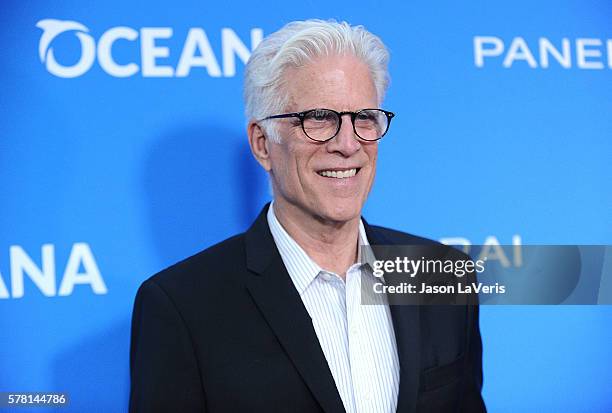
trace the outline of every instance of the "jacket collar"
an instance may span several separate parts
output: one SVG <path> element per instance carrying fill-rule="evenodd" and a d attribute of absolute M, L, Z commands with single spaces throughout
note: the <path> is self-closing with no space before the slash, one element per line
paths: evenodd
<path fill-rule="evenodd" d="M 284 265 L 269 228 L 266 216 L 270 204 L 267 204 L 245 235 L 246 260 L 247 268 L 255 275 L 248 278 L 247 287 L 257 305 L 305 382 L 325 412 L 332 413 L 344 412 L 344 408 L 328 365 L 319 343 L 310 317 Z M 420 343 L 419 306 L 390 305 L 397 345 L 400 364 L 400 382 L 397 412 L 415 411 L 419 384 L 420 358 Z M 394 243 L 380 231 L 363 220 L 366 233 L 371 245 L 390 245 Z"/>

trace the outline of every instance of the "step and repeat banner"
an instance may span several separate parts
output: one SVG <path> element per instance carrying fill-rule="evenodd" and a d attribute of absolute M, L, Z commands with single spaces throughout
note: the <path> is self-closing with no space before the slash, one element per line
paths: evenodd
<path fill-rule="evenodd" d="M 0 17 L 0 75 L 0 392 L 67 392 L 71 403 L 62 411 L 126 411 L 128 398 L 130 317 L 135 293 L 142 280 L 171 264 L 247 228 L 270 196 L 266 175 L 251 157 L 246 138 L 242 86 L 245 63 L 261 39 L 294 19 L 331 18 L 365 26 L 384 40 L 391 52 L 391 85 L 383 107 L 397 114 L 388 135 L 380 142 L 377 180 L 363 215 L 371 222 L 450 243 L 481 245 L 612 244 L 612 3 L 608 1 L 514 2 L 424 2 L 306 1 L 298 4 L 282 2 L 114 1 L 3 2 Z M 611 306 L 482 306 L 481 324 L 484 346 L 484 396 L 490 412 L 612 412 Z"/>

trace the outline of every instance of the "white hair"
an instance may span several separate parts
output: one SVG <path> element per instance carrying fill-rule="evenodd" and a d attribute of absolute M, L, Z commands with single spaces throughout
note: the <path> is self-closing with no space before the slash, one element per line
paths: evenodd
<path fill-rule="evenodd" d="M 358 58 L 368 66 L 377 92 L 378 103 L 382 103 L 389 81 L 388 67 L 389 53 L 380 38 L 367 31 L 362 25 L 351 26 L 346 22 L 331 20 L 310 19 L 310 20 L 290 22 L 281 29 L 265 38 L 253 52 L 246 65 L 244 86 L 245 113 L 248 122 L 262 119 L 268 116 L 281 113 L 287 105 L 288 97 L 284 90 L 286 80 L 284 75 L 286 68 L 303 66 L 318 57 L 350 54 Z M 263 125 L 271 140 L 278 142 L 280 139 L 272 122 L 268 125 Z"/>

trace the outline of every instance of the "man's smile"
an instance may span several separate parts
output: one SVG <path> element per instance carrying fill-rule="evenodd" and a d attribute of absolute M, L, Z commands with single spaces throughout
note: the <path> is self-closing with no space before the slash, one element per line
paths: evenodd
<path fill-rule="evenodd" d="M 330 178 L 342 179 L 354 177 L 358 173 L 361 168 L 349 168 L 347 169 L 331 169 L 321 170 L 317 172 L 320 176 Z"/>

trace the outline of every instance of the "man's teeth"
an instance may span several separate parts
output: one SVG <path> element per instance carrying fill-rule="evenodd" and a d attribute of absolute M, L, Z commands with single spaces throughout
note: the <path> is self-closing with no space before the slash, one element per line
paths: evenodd
<path fill-rule="evenodd" d="M 356 167 L 352 169 L 341 171 L 320 171 L 319 173 L 321 176 L 333 178 L 349 178 L 355 176 L 357 172 L 357 171 Z"/>

